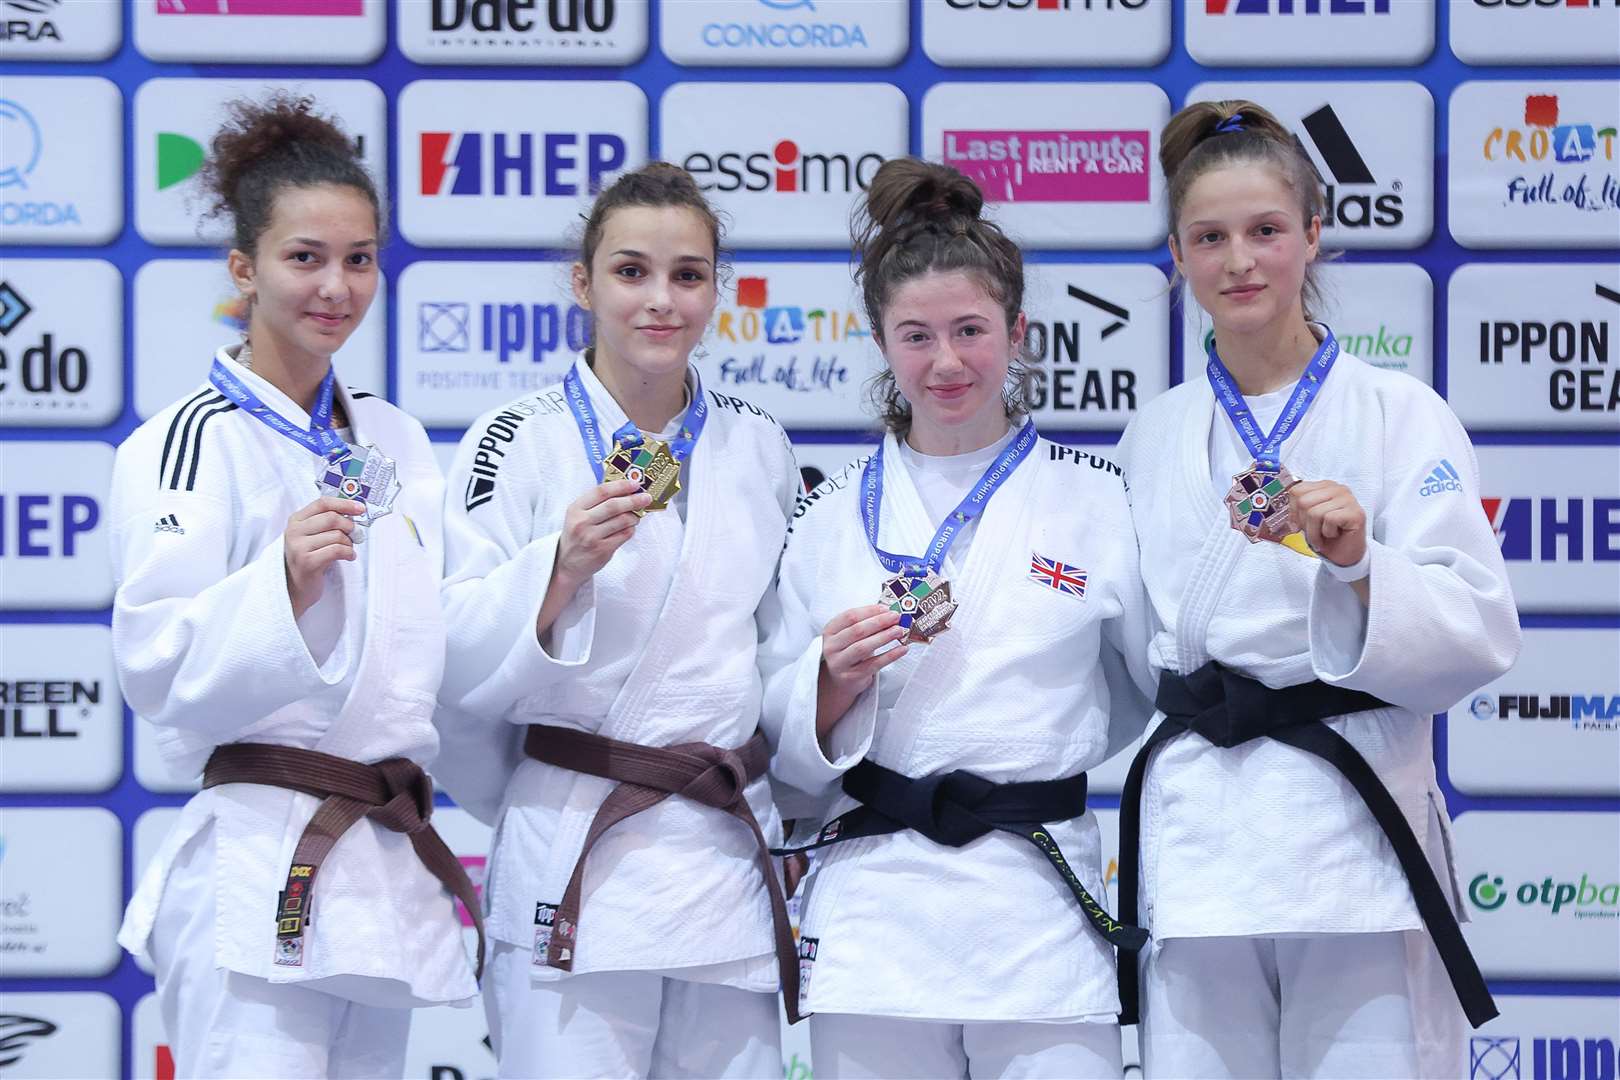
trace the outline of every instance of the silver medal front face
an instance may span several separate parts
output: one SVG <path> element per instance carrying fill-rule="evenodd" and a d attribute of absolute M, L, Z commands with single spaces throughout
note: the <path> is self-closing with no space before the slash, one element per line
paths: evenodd
<path fill-rule="evenodd" d="M 363 528 L 392 512 L 393 505 L 402 488 L 396 477 L 396 462 L 374 446 L 352 446 L 340 456 L 322 461 L 317 471 L 316 484 L 318 493 L 361 502 L 366 509 L 352 520 L 362 528 L 351 534 L 354 542 L 362 542 L 365 534 Z"/>

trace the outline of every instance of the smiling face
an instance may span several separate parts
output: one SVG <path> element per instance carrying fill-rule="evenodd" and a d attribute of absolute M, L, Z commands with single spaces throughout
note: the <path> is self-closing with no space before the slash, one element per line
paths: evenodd
<path fill-rule="evenodd" d="M 1190 286 L 1197 301 L 1213 318 L 1217 335 L 1245 336 L 1304 321 L 1302 296 L 1307 266 L 1317 257 L 1321 219 L 1304 220 L 1299 197 L 1273 168 L 1260 165 L 1214 168 L 1198 177 L 1187 190 L 1171 246 L 1177 267 Z"/>
<path fill-rule="evenodd" d="M 273 351 L 286 366 L 323 368 L 348 339 L 367 312 L 378 288 L 376 211 L 365 194 L 348 186 L 321 185 L 312 187 L 286 187 L 275 196 L 268 226 L 258 239 L 256 254 L 251 258 L 239 250 L 231 251 L 227 265 L 237 286 L 252 304 L 248 334 L 257 353 Z"/>
<path fill-rule="evenodd" d="M 708 224 L 694 211 L 685 207 L 632 205 L 613 210 L 606 219 L 589 268 L 576 263 L 572 277 L 577 300 L 593 314 L 596 364 L 627 367 L 643 378 L 659 382 L 675 371 L 684 372 L 689 355 L 701 338 L 717 302 L 714 244 Z"/>
<path fill-rule="evenodd" d="M 973 448 L 991 443 L 1007 428 L 1003 392 L 1012 358 L 1023 339 L 1026 318 L 1021 312 L 1010 329 L 1001 306 L 974 275 L 960 271 L 927 273 L 898 285 L 884 308 L 881 347 L 901 393 L 912 407 L 912 444 L 931 452 L 929 444 L 949 443 Z"/>

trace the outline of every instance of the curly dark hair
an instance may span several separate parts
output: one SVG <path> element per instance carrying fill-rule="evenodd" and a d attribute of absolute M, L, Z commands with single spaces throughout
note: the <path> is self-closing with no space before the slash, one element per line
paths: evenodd
<path fill-rule="evenodd" d="M 375 209 L 380 245 L 386 220 L 377 186 L 363 166 L 355 142 L 330 119 L 314 113 L 314 99 L 282 91 L 261 101 L 237 100 L 227 104 L 228 119 L 215 136 L 199 179 L 213 198 L 210 215 L 227 214 L 233 225 L 233 247 L 254 258 L 259 238 L 269 226 L 275 197 L 286 187 L 306 188 L 327 185 L 350 187 L 364 195 Z"/>
<path fill-rule="evenodd" d="M 851 233 L 859 260 L 855 269 L 873 338 L 882 346 L 884 310 L 898 287 L 909 280 L 933 272 L 965 272 L 974 276 L 1003 311 L 1008 331 L 1012 331 L 1022 307 L 1025 285 L 1022 251 L 997 225 L 981 216 L 985 198 L 975 183 L 954 168 L 907 157 L 889 160 L 878 169 L 855 213 Z M 900 392 L 891 369 L 887 365 L 870 381 L 867 392 L 885 428 L 903 438 L 911 426 L 912 408 Z M 1021 344 L 1014 350 L 1003 391 L 1004 406 L 1009 420 L 1029 411 L 1030 391 L 1038 374 L 1031 366 L 1037 359 Z"/>

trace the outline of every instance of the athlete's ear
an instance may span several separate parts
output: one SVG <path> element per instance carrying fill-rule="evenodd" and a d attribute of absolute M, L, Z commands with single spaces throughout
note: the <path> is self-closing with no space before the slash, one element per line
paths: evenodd
<path fill-rule="evenodd" d="M 1015 352 L 1022 347 L 1027 329 L 1027 317 L 1025 312 L 1020 310 L 1010 330 L 1010 339 L 1012 347 Z"/>
<path fill-rule="evenodd" d="M 1319 215 L 1313 215 L 1306 231 L 1307 251 L 1306 249 L 1307 262 L 1314 261 L 1319 253 L 1321 226 L 1321 219 Z"/>
<path fill-rule="evenodd" d="M 575 261 L 571 269 L 571 283 L 574 296 L 580 307 L 590 311 L 590 284 L 588 271 L 582 262 Z"/>
<path fill-rule="evenodd" d="M 243 252 L 237 249 L 232 249 L 227 258 L 227 267 L 229 275 L 240 293 L 250 300 L 254 297 L 254 269 L 253 260 Z"/>
<path fill-rule="evenodd" d="M 1168 238 L 1168 245 L 1176 270 L 1183 278 L 1185 275 L 1182 264 L 1182 257 L 1178 239 L 1174 233 L 1171 233 Z"/>

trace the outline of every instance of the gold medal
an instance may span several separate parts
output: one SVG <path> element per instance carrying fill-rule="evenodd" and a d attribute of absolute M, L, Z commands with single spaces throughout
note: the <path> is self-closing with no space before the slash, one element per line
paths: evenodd
<path fill-rule="evenodd" d="M 905 644 L 927 644 L 936 636 L 949 628 L 949 622 L 959 605 L 952 599 L 950 583 L 931 570 L 921 574 L 899 574 L 883 583 L 879 602 L 901 615 L 900 626 L 908 632 L 902 640 Z"/>
<path fill-rule="evenodd" d="M 604 483 L 625 478 L 637 483 L 642 490 L 652 496 L 652 502 L 642 510 L 634 511 L 638 516 L 667 509 L 670 501 L 681 488 L 679 478 L 681 463 L 673 456 L 668 442 L 648 437 L 631 446 L 616 440 L 613 449 L 602 462 L 602 476 Z"/>

